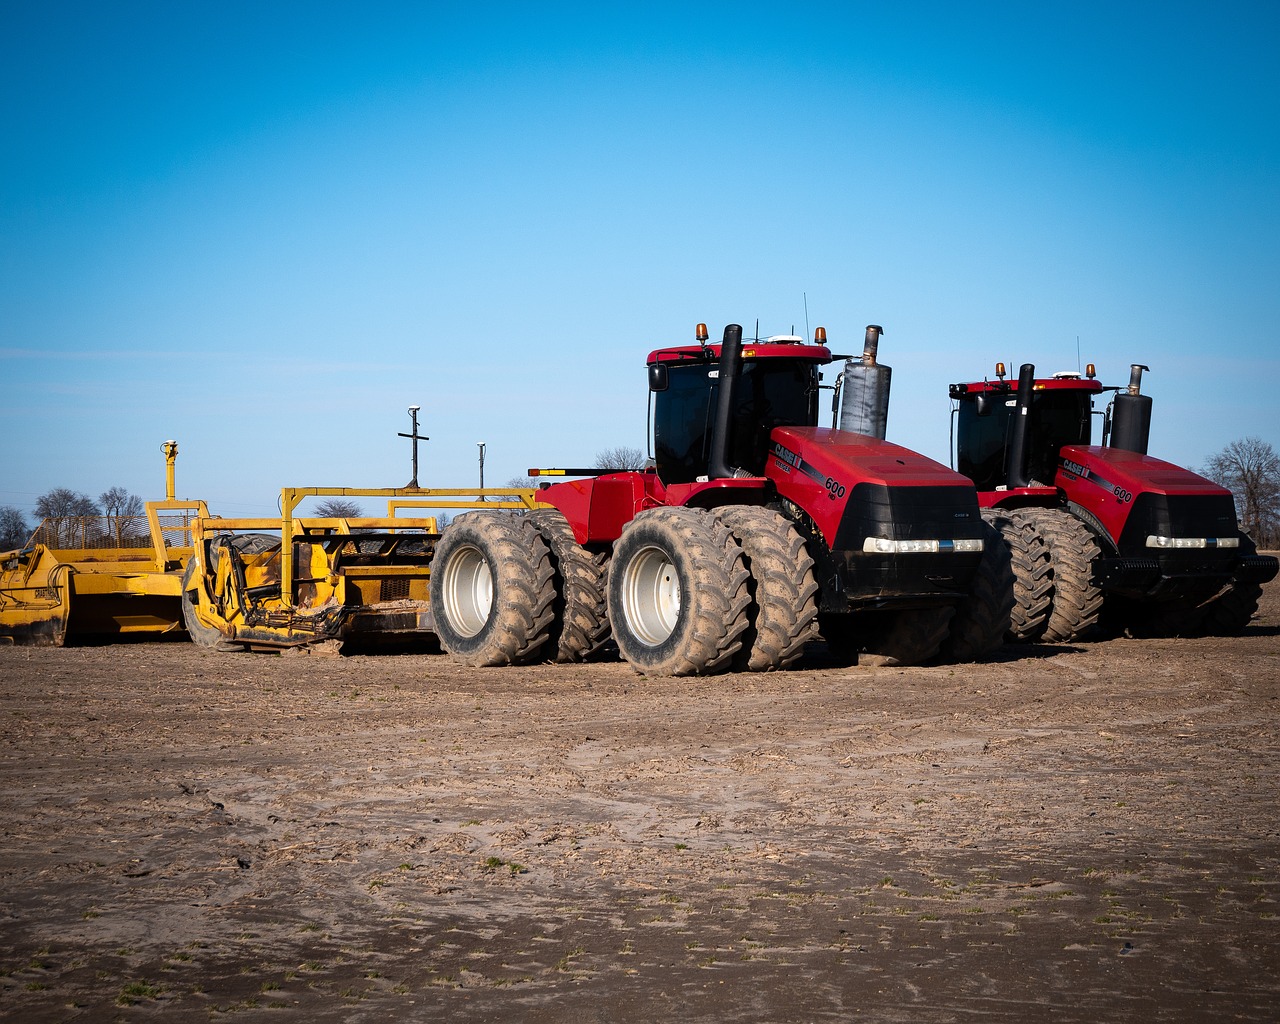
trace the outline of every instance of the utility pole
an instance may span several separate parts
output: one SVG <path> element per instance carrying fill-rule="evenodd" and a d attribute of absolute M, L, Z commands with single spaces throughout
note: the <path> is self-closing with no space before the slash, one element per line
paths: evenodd
<path fill-rule="evenodd" d="M 428 441 L 429 437 L 418 435 L 418 422 L 417 415 L 421 407 L 417 405 L 412 405 L 408 409 L 412 422 L 412 433 L 399 433 L 398 436 L 412 439 L 412 478 L 407 486 L 415 489 L 419 488 L 418 477 L 418 440 Z"/>
<path fill-rule="evenodd" d="M 477 442 L 479 453 L 479 483 L 480 489 L 484 490 L 484 467 L 486 442 Z"/>

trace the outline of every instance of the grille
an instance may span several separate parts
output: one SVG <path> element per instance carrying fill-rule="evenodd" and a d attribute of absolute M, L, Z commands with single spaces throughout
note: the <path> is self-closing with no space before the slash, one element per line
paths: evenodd
<path fill-rule="evenodd" d="M 146 549 L 153 545 L 146 515 L 130 516 L 92 515 L 52 517 L 44 519 L 31 538 L 31 543 L 42 544 L 53 549 Z M 191 525 L 195 516 L 190 513 L 157 516 L 166 548 L 186 548 L 192 545 Z"/>
<path fill-rule="evenodd" d="M 46 518 L 33 536 L 32 542 L 43 544 L 50 548 L 94 549 L 103 548 L 146 548 L 152 546 L 146 516 L 65 516 Z"/>
<path fill-rule="evenodd" d="M 380 597 L 381 601 L 391 601 L 407 599 L 410 593 L 410 580 L 405 577 L 396 577 L 382 580 Z"/>

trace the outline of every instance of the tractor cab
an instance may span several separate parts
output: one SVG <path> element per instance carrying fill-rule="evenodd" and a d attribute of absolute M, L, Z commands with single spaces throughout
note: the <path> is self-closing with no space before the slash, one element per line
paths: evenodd
<path fill-rule="evenodd" d="M 1047 379 L 1031 379 L 1029 388 L 1022 381 L 1005 381 L 1003 364 L 997 364 L 998 380 L 950 385 L 950 396 L 957 404 L 955 434 L 956 467 L 961 474 L 972 480 L 980 493 L 1022 488 L 1053 487 L 1063 447 L 1084 446 L 1091 445 L 1093 398 L 1103 390 L 1101 383 L 1092 378 L 1092 363 L 1085 379 L 1076 374 L 1059 374 Z M 1027 401 L 1018 400 L 1025 389 Z"/>
<path fill-rule="evenodd" d="M 772 445 L 770 436 L 776 426 L 817 426 L 818 418 L 819 367 L 833 359 L 820 327 L 812 345 L 795 336 L 774 336 L 759 342 L 743 342 L 740 367 L 727 382 L 721 358 L 722 344 L 708 345 L 705 325 L 698 324 L 699 345 L 657 349 L 648 356 L 650 390 L 653 400 L 653 448 L 657 475 L 664 485 L 683 484 L 722 475 L 763 476 Z M 724 453 L 715 452 L 716 416 L 727 415 Z M 720 410 L 720 394 L 728 386 L 732 398 L 723 414 Z M 727 474 L 716 470 L 717 453 L 731 472 Z"/>

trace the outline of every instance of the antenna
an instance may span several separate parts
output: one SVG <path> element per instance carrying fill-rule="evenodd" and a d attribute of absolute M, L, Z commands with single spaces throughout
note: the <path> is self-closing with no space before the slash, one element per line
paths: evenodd
<path fill-rule="evenodd" d="M 419 489 L 418 476 L 418 441 L 430 441 L 429 437 L 418 434 L 418 416 L 421 406 L 415 404 L 407 408 L 412 420 L 412 432 L 407 434 L 402 432 L 396 435 L 412 439 L 412 478 L 407 487 L 415 489 Z"/>
<path fill-rule="evenodd" d="M 1078 373 L 1082 372 L 1081 365 L 1080 339 L 1078 334 L 1076 338 L 1077 354 L 1077 371 Z"/>
<path fill-rule="evenodd" d="M 807 292 L 802 292 L 804 306 L 805 320 L 805 338 L 809 340 L 810 336 L 809 319 L 807 307 Z"/>

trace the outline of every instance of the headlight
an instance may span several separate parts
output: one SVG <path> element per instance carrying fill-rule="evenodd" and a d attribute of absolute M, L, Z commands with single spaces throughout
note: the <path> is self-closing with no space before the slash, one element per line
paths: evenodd
<path fill-rule="evenodd" d="M 932 539 L 924 540 L 893 540 L 885 538 L 868 537 L 864 542 L 863 551 L 867 553 L 892 554 L 899 553 L 979 552 L 983 551 L 984 541 L 980 538 L 973 539 L 943 540 Z"/>
<path fill-rule="evenodd" d="M 1147 548 L 1168 549 L 1239 548 L 1239 537 L 1211 538 L 1173 537 L 1157 535 L 1149 535 L 1146 539 Z"/>

